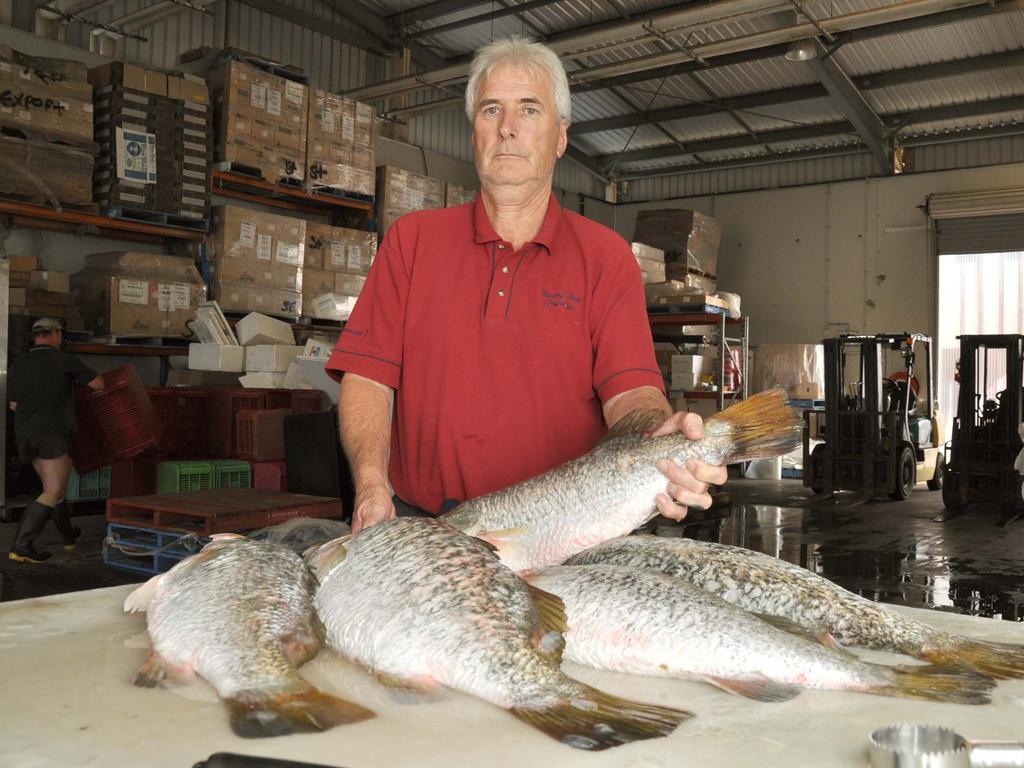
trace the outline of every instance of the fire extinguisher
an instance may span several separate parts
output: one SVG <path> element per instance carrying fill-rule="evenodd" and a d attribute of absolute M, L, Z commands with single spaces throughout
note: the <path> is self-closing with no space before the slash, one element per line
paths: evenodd
<path fill-rule="evenodd" d="M 727 392 L 734 392 L 740 389 L 742 385 L 742 374 L 737 350 L 731 349 L 726 349 L 727 354 L 724 363 L 724 373 L 723 390 Z"/>

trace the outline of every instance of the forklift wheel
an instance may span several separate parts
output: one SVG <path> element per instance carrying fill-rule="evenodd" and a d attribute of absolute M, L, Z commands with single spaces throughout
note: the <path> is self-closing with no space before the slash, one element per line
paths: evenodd
<path fill-rule="evenodd" d="M 935 464 L 935 471 L 932 479 L 926 482 L 929 490 L 936 491 L 942 490 L 943 484 L 943 476 L 945 469 L 945 463 L 944 454 L 938 453 Z"/>
<path fill-rule="evenodd" d="M 910 497 L 915 484 L 916 460 L 913 450 L 909 447 L 904 447 L 898 459 L 896 466 L 896 487 L 889 495 L 894 500 L 905 500 Z"/>
<path fill-rule="evenodd" d="M 961 507 L 959 496 L 959 483 L 958 476 L 952 473 L 946 468 L 946 472 L 947 476 L 943 478 L 942 493 L 943 506 L 948 510 L 955 511 Z"/>

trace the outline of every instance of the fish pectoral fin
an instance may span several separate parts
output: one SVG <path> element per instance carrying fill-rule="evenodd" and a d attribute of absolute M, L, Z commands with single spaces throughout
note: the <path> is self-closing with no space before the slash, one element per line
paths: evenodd
<path fill-rule="evenodd" d="M 353 538 L 354 534 L 349 534 L 316 546 L 311 547 L 303 552 L 303 558 L 316 577 L 321 580 L 343 561 L 347 556 L 346 544 Z"/>
<path fill-rule="evenodd" d="M 774 615 L 755 613 L 756 617 L 776 628 L 797 636 L 810 640 L 830 649 L 841 653 L 854 659 L 855 655 L 842 647 L 837 640 L 826 627 L 806 627 L 796 623 L 787 618 Z"/>
<path fill-rule="evenodd" d="M 442 686 L 433 678 L 426 675 L 407 677 L 385 672 L 374 671 L 373 674 L 380 684 L 388 688 L 394 698 L 404 704 L 416 704 L 436 700 L 442 693 Z"/>
<path fill-rule="evenodd" d="M 533 644 L 537 651 L 557 666 L 561 665 L 563 651 L 565 645 L 564 634 L 567 629 L 567 620 L 564 603 L 560 597 L 529 584 L 527 588 L 538 610 L 538 621 L 531 638 Z"/>
<path fill-rule="evenodd" d="M 762 702 L 782 702 L 792 699 L 800 693 L 800 687 L 774 681 L 762 676 L 734 679 L 712 676 L 703 676 L 704 680 L 731 693 Z"/>
<path fill-rule="evenodd" d="M 137 612 L 146 612 L 153 599 L 158 588 L 165 574 L 159 574 L 152 577 L 139 587 L 132 591 L 126 599 L 123 608 L 124 612 L 130 613 Z"/>
<path fill-rule="evenodd" d="M 160 686 L 167 682 L 173 682 L 183 680 L 189 676 L 187 669 L 176 667 L 154 650 L 150 650 L 149 654 L 133 678 L 133 684 L 140 687 L 155 687 Z"/>
<path fill-rule="evenodd" d="M 515 554 L 521 546 L 521 540 L 529 534 L 530 529 L 526 527 L 516 527 L 514 528 L 502 529 L 478 532 L 475 536 L 491 549 L 500 559 L 504 560 Z"/>
<path fill-rule="evenodd" d="M 638 433 L 644 433 L 655 430 L 667 421 L 668 417 L 663 411 L 656 409 L 640 409 L 628 413 L 617 421 L 606 434 L 602 441 L 610 440 Z"/>

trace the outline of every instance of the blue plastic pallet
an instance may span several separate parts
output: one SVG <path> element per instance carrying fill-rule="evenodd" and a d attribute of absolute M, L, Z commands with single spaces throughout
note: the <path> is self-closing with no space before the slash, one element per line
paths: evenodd
<path fill-rule="evenodd" d="M 165 572 L 182 560 L 199 551 L 210 539 L 206 537 L 197 537 L 192 534 L 167 531 L 109 522 L 103 549 L 103 561 L 105 565 L 123 570 L 153 575 Z M 109 540 L 116 540 L 116 544 L 130 550 L 131 554 L 120 550 Z"/>
<path fill-rule="evenodd" d="M 825 400 L 797 399 L 791 399 L 790 402 L 791 407 L 807 409 L 825 409 Z"/>
<path fill-rule="evenodd" d="M 803 474 L 801 469 L 797 469 L 783 468 L 781 471 L 781 477 L 786 478 L 802 479 Z"/>

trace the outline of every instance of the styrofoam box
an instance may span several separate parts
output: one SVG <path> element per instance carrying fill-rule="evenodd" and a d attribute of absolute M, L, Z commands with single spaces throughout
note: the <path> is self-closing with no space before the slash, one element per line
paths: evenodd
<path fill-rule="evenodd" d="M 285 380 L 286 374 L 277 372 L 257 372 L 255 373 L 249 373 L 240 377 L 239 382 L 243 388 L 263 388 L 280 389 L 285 388 Z"/>
<path fill-rule="evenodd" d="M 314 357 L 329 358 L 333 347 L 329 344 L 312 338 L 307 340 L 301 356 L 308 357 Z"/>
<path fill-rule="evenodd" d="M 292 329 L 289 324 L 277 319 L 269 317 L 260 313 L 253 312 L 240 319 L 235 328 L 240 344 L 245 346 L 278 344 L 293 345 L 295 341 Z"/>
<path fill-rule="evenodd" d="M 671 377 L 671 390 L 691 391 L 696 390 L 703 374 L 687 371 L 673 370 Z"/>
<path fill-rule="evenodd" d="M 300 346 L 276 344 L 269 344 L 265 345 L 253 345 L 245 347 L 245 371 L 250 372 L 286 372 L 290 363 L 299 355 L 303 353 L 304 347 Z"/>
<path fill-rule="evenodd" d="M 673 355 L 671 361 L 671 369 L 674 375 L 677 371 L 683 373 L 693 373 L 699 375 L 705 372 L 706 358 L 700 355 Z M 707 371 L 710 372 L 710 366 Z"/>
<path fill-rule="evenodd" d="M 314 389 L 308 381 L 302 371 L 301 367 L 297 362 L 293 361 L 288 366 L 285 376 L 285 387 L 288 389 Z"/>
<path fill-rule="evenodd" d="M 191 370 L 238 372 L 244 371 L 245 356 L 243 347 L 231 345 L 207 344 L 194 343 L 189 345 L 188 365 Z"/>

